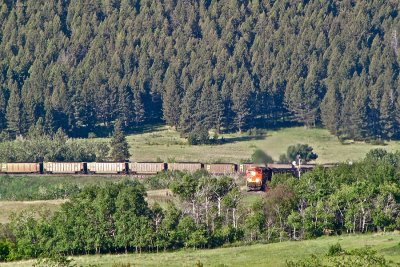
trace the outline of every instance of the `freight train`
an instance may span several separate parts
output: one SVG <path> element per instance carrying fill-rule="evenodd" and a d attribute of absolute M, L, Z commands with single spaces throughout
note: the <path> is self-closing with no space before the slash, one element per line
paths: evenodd
<path fill-rule="evenodd" d="M 264 172 L 268 174 L 275 173 L 294 173 L 298 170 L 292 164 L 259 164 L 247 163 L 243 164 L 225 163 L 217 163 L 205 164 L 197 162 L 180 162 L 174 163 L 152 162 L 41 162 L 39 163 L 0 163 L 0 173 L 11 174 L 99 174 L 144 174 L 153 175 L 165 171 L 185 171 L 192 172 L 203 169 L 208 171 L 209 173 L 222 175 L 239 173 L 244 175 L 249 170 L 255 167 L 263 168 Z M 301 166 L 302 171 L 308 171 L 316 166 L 312 164 L 305 164 Z"/>
<path fill-rule="evenodd" d="M 154 175 L 164 171 L 185 171 L 192 172 L 203 169 L 214 175 L 231 175 L 236 174 L 245 175 L 247 188 L 249 190 L 266 190 L 267 182 L 272 179 L 273 174 L 278 173 L 291 173 L 298 177 L 303 173 L 313 169 L 316 165 L 308 164 L 303 164 L 300 169 L 294 165 L 288 164 L 270 164 L 264 165 L 249 163 L 243 164 L 223 163 L 205 164 L 197 162 L 179 162 L 175 163 L 153 162 L 42 162 L 40 163 L 0 163 L 0 173 L 7 174 L 58 174 L 81 175 L 135 175 L 141 177 L 148 175 Z M 323 167 L 330 167 L 334 165 L 323 165 Z"/>
<path fill-rule="evenodd" d="M 228 163 L 226 164 L 206 164 L 195 162 L 164 163 L 162 162 L 41 162 L 39 163 L 0 163 L 0 173 L 9 174 L 84 174 L 88 175 L 93 174 L 102 174 L 149 175 L 153 175 L 165 171 L 186 171 L 193 172 L 199 170 L 204 169 L 213 174 L 232 174 L 237 172 L 237 165 Z"/>

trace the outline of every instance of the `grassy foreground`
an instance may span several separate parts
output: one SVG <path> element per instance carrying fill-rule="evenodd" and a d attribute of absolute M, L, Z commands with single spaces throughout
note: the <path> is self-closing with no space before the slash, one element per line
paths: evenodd
<path fill-rule="evenodd" d="M 179 161 L 222 162 L 231 162 L 236 163 L 243 159 L 248 159 L 256 148 L 264 150 L 276 160 L 278 160 L 280 155 L 286 152 L 287 146 L 299 143 L 306 143 L 312 146 L 319 156 L 316 162 L 319 163 L 340 162 L 348 160 L 357 160 L 363 157 L 370 150 L 374 148 L 383 148 L 389 151 L 393 151 L 400 150 L 400 143 L 396 141 L 387 142 L 387 146 L 378 146 L 369 144 L 362 142 L 348 142 L 345 144 L 341 144 L 337 137 L 333 136 L 325 129 L 307 129 L 303 127 L 284 128 L 279 130 L 268 130 L 266 136 L 250 136 L 238 133 L 222 135 L 226 142 L 221 145 L 188 146 L 186 139 L 180 138 L 179 133 L 168 127 L 162 126 L 143 133 L 129 135 L 127 139 L 131 147 L 132 161 L 152 161 L 161 160 L 167 162 L 173 160 Z"/>
<path fill-rule="evenodd" d="M 393 233 L 337 236 L 333 237 L 322 237 L 314 240 L 310 240 L 294 242 L 286 242 L 271 244 L 259 244 L 255 245 L 229 248 L 222 248 L 210 250 L 183 250 L 183 251 L 154 254 L 141 254 L 89 256 L 83 256 L 74 258 L 75 263 L 81 266 L 111 266 L 117 263 L 131 264 L 131 266 L 195 266 L 196 262 L 200 261 L 205 266 L 285 266 L 286 260 L 301 260 L 313 254 L 321 256 L 327 253 L 329 246 L 339 242 L 344 249 L 349 250 L 357 248 L 362 248 L 367 246 L 378 251 L 378 255 L 383 255 L 388 260 L 400 263 L 400 235 L 397 231 Z M 21 261 L 23 262 L 2 263 L 0 266 L 31 266 L 35 261 Z"/>

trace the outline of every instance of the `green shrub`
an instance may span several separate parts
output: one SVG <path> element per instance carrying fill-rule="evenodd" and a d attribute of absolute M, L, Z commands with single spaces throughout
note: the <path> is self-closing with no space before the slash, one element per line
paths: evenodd
<path fill-rule="evenodd" d="M 339 243 L 337 243 L 333 245 L 330 245 L 328 251 L 327 256 L 337 256 L 342 254 L 345 253 L 345 249 L 344 251 L 343 249 Z"/>
<path fill-rule="evenodd" d="M 0 241 L 0 262 L 8 260 L 9 255 L 11 250 L 11 245 L 8 241 L 4 240 L 2 241 Z"/>
<path fill-rule="evenodd" d="M 318 157 L 318 155 L 317 154 L 313 152 L 313 148 L 307 144 L 298 144 L 296 145 L 288 146 L 286 155 L 290 162 L 296 160 L 297 155 L 300 155 L 301 159 L 306 162 L 317 159 Z"/>
<path fill-rule="evenodd" d="M 35 267 L 73 267 L 77 266 L 73 261 L 73 260 L 66 257 L 66 256 L 61 255 L 57 254 L 59 255 L 52 255 L 49 257 L 41 258 L 37 259 L 35 263 L 32 265 Z"/>

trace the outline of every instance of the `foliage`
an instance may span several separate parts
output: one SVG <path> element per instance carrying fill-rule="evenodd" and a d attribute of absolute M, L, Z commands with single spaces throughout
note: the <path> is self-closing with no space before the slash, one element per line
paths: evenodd
<path fill-rule="evenodd" d="M 334 244 L 330 246 L 329 247 L 327 254 L 327 256 L 338 256 L 346 252 L 344 250 L 342 247 L 339 243 L 335 243 L 337 244 Z"/>
<path fill-rule="evenodd" d="M 301 160 L 305 161 L 306 162 L 317 159 L 318 155 L 317 154 L 313 152 L 313 148 L 307 144 L 298 144 L 296 145 L 292 145 L 287 148 L 286 157 L 285 159 L 282 155 L 282 158 L 279 159 L 283 161 L 287 159 L 291 162 L 296 160 L 298 155 L 300 156 Z"/>
<path fill-rule="evenodd" d="M 188 144 L 191 145 L 209 144 L 211 141 L 209 135 L 208 130 L 204 129 L 194 129 L 188 136 Z"/>
<path fill-rule="evenodd" d="M 72 262 L 74 261 L 62 255 L 52 255 L 49 257 L 41 258 L 37 259 L 35 263 L 34 262 L 33 267 L 73 267 L 78 266 Z"/>
<path fill-rule="evenodd" d="M 112 138 L 110 145 L 111 145 L 111 156 L 114 161 L 124 161 L 129 159 L 130 155 L 129 151 L 129 147 L 122 129 L 122 125 L 121 121 L 117 120 L 114 126 L 114 130 Z"/>
<path fill-rule="evenodd" d="M 185 173 L 180 171 L 175 171 L 171 172 L 162 172 L 157 174 L 153 176 L 147 177 L 143 182 L 147 189 L 150 190 L 154 190 L 161 189 L 170 188 L 171 184 L 179 180 L 181 180 Z"/>
<path fill-rule="evenodd" d="M 386 260 L 383 256 L 377 254 L 377 252 L 368 248 L 364 248 L 362 249 L 357 249 L 344 253 L 329 255 L 330 251 L 325 257 L 319 258 L 315 255 L 312 256 L 303 260 L 295 261 L 287 261 L 286 264 L 287 267 L 304 267 L 308 266 L 315 267 L 334 267 L 349 266 L 362 267 L 366 266 L 389 267 L 393 267 L 399 265 L 391 261 Z"/>
<path fill-rule="evenodd" d="M 31 162 L 54 161 L 71 161 L 75 162 L 84 161 L 103 161 L 107 159 L 110 148 L 108 142 L 102 141 L 96 141 L 76 139 L 70 139 L 66 137 L 64 133 L 60 130 L 53 136 L 33 134 L 34 138 L 29 137 L 26 139 L 12 141 L 0 142 L 0 162 Z"/>
<path fill-rule="evenodd" d="M 11 242 L 4 240 L 2 241 L 0 241 L 0 262 L 5 261 L 9 259 L 9 257 L 11 250 Z"/>

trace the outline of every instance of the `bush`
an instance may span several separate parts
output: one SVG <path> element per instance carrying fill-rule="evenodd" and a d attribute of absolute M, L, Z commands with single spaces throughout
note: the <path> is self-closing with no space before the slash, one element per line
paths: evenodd
<path fill-rule="evenodd" d="M 318 155 L 317 154 L 313 152 L 313 148 L 307 144 L 298 144 L 296 145 L 288 146 L 286 156 L 289 161 L 295 161 L 298 154 L 299 156 L 300 154 L 301 159 L 306 162 L 317 159 L 318 157 Z"/>
<path fill-rule="evenodd" d="M 73 260 L 66 257 L 62 255 L 53 255 L 47 258 L 40 258 L 32 265 L 35 267 L 73 267 L 77 266 L 74 262 L 73 264 Z"/>
<path fill-rule="evenodd" d="M 0 262 L 8 260 L 9 255 L 11 250 L 11 245 L 8 241 L 4 240 L 5 241 L 0 241 Z"/>
<path fill-rule="evenodd" d="M 337 243 L 333 245 L 330 245 L 328 251 L 327 256 L 337 256 L 342 254 L 345 253 L 345 249 L 344 251 L 343 249 L 339 243 Z"/>
<path fill-rule="evenodd" d="M 209 144 L 210 142 L 210 137 L 207 129 L 203 128 L 204 129 L 196 129 L 191 132 L 188 136 L 188 141 L 189 145 L 194 145 Z"/>

